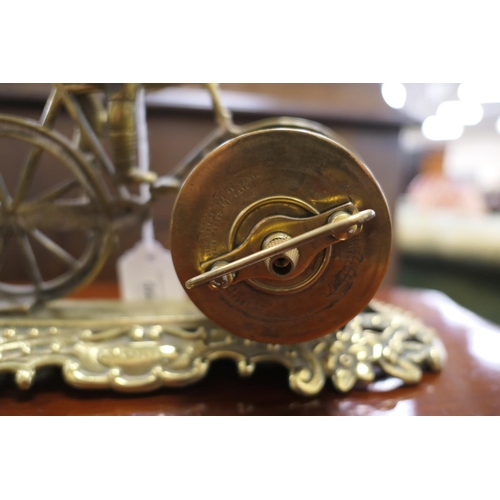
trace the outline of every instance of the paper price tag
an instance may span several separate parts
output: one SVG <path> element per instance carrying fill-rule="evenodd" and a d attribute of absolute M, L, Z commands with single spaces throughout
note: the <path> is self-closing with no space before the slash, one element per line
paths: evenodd
<path fill-rule="evenodd" d="M 142 241 L 138 243 L 130 250 L 124 253 L 117 261 L 117 272 L 121 298 L 125 300 L 168 300 L 185 299 L 187 296 L 175 272 L 170 251 L 163 246 L 156 240 L 146 243 Z"/>

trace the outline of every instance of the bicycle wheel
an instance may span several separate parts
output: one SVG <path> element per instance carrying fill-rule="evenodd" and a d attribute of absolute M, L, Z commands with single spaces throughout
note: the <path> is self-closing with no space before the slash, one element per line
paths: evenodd
<path fill-rule="evenodd" d="M 29 120 L 0 114 L 0 297 L 7 303 L 26 303 L 30 305 L 63 296 L 92 278 L 104 263 L 112 247 L 110 199 L 103 181 L 74 146 L 64 137 Z"/>

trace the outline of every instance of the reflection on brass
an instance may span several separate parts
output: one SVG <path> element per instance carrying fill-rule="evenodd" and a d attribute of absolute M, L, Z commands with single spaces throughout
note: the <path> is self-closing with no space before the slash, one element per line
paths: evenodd
<path fill-rule="evenodd" d="M 180 190 L 173 211 L 171 229 L 171 251 L 177 274 L 194 304 L 215 323 L 233 333 L 255 341 L 287 344 L 305 341 L 324 335 L 344 325 L 368 304 L 383 279 L 389 259 L 391 240 L 391 222 L 385 198 L 371 172 L 352 152 L 330 137 L 311 129 L 284 126 L 248 132 L 226 142 L 210 153 L 192 170 Z M 290 237 L 279 244 L 263 248 L 263 244 L 279 232 Z M 231 284 L 223 287 L 213 286 L 213 281 L 231 274 Z M 274 269 L 268 264 L 278 258 L 283 267 Z M 293 260 L 285 254 L 294 250 Z"/>
<path fill-rule="evenodd" d="M 435 332 L 410 314 L 392 306 L 373 300 L 366 309 L 337 331 L 315 340 L 289 345 L 256 342 L 232 335 L 210 321 L 188 302 L 127 304 L 116 301 L 73 301 L 63 300 L 53 302 L 29 315 L 0 318 L 0 372 L 13 373 L 18 387 L 28 389 L 35 380 L 37 369 L 47 366 L 60 367 L 65 381 L 73 387 L 89 389 L 112 389 L 117 391 L 144 392 L 161 387 L 175 387 L 193 384 L 206 376 L 212 361 L 227 358 L 234 360 L 241 376 L 251 376 L 258 362 L 279 362 L 289 370 L 289 386 L 294 391 L 307 397 L 319 393 L 329 378 L 337 391 L 347 392 L 358 384 L 360 388 L 379 378 L 395 377 L 410 385 L 419 382 L 424 370 L 440 371 L 445 358 L 445 351 Z"/>

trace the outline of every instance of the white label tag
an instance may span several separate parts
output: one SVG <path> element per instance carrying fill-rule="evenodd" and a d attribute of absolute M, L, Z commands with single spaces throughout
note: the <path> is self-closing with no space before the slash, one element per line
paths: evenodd
<path fill-rule="evenodd" d="M 130 250 L 124 253 L 117 261 L 117 272 L 121 298 L 125 300 L 151 300 L 186 299 L 187 295 L 178 279 L 174 268 L 170 250 L 165 249 L 158 241 L 154 240 L 147 243 L 139 242 Z"/>

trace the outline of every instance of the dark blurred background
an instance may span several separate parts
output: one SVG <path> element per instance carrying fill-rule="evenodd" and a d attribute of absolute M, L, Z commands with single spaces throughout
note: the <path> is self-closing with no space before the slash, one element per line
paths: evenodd
<path fill-rule="evenodd" d="M 500 125 L 500 90 L 486 85 L 434 84 L 364 84 L 221 84 L 223 102 L 232 110 L 235 122 L 240 124 L 271 116 L 296 116 L 317 121 L 329 127 L 346 139 L 374 173 L 387 197 L 393 216 L 394 230 L 394 246 L 390 268 L 384 284 L 440 289 L 458 302 L 489 320 L 500 323 Z M 193 85 L 158 90 L 147 95 L 151 169 L 164 175 L 214 128 L 214 120 L 207 92 Z M 0 112 L 38 120 L 51 85 L 44 84 L 0 84 Z M 122 234 L 115 251 L 96 279 L 106 281 L 116 281 L 115 259 L 140 238 L 140 228 Z M 164 246 L 169 247 L 169 224 L 173 199 L 167 197 L 154 207 L 156 237 Z M 16 169 L 14 151 L 0 151 L 3 168 Z M 71 136 L 72 126 L 68 117 L 62 116 L 56 125 L 59 131 Z M 11 265 L 10 272 L 15 275 L 17 265 Z"/>

